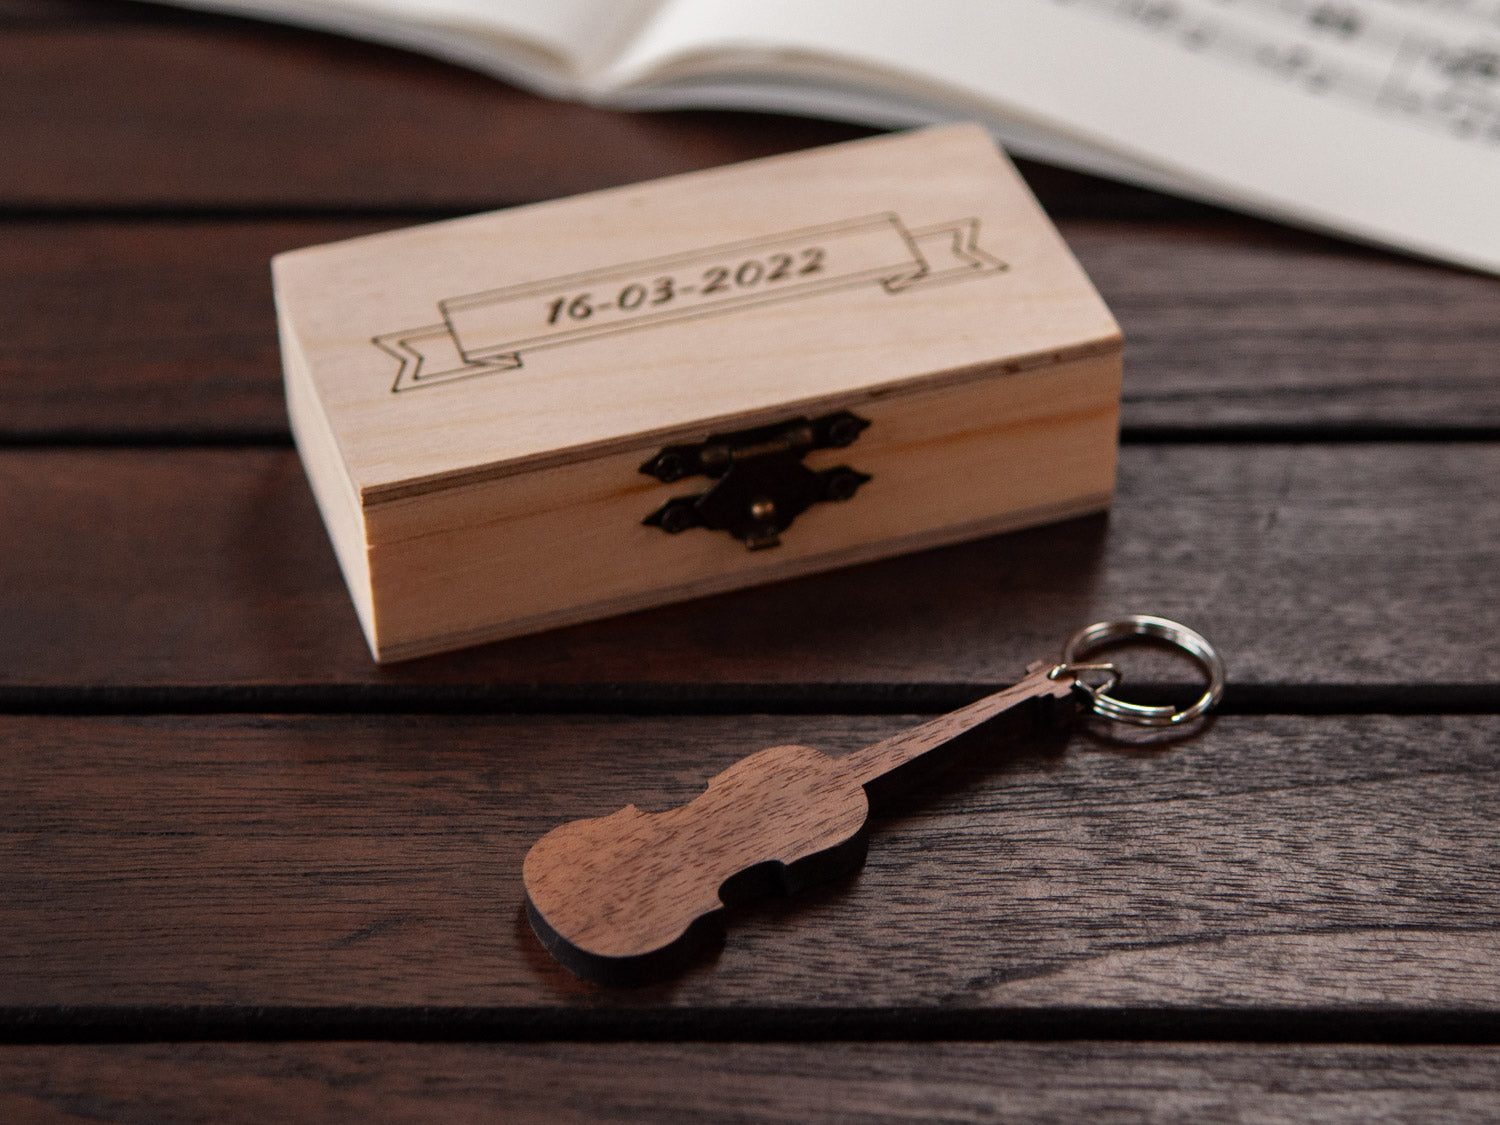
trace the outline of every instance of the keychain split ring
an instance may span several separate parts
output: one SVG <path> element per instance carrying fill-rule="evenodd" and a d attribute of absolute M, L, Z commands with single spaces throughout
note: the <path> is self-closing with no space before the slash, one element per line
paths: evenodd
<path fill-rule="evenodd" d="M 1170 706 L 1151 706 L 1127 702 L 1108 694 L 1117 684 L 1112 682 L 1097 687 L 1076 679 L 1077 686 L 1089 697 L 1091 709 L 1096 713 L 1120 722 L 1149 727 L 1177 726 L 1197 719 L 1215 707 L 1222 696 L 1225 684 L 1225 670 L 1221 659 L 1211 644 L 1195 630 L 1169 619 L 1145 615 L 1133 615 L 1087 625 L 1071 636 L 1064 645 L 1060 664 L 1052 671 L 1054 676 L 1083 669 L 1087 665 L 1080 663 L 1088 654 L 1108 643 L 1139 636 L 1161 640 L 1184 652 L 1197 662 L 1207 677 L 1207 687 L 1195 703 L 1181 710 Z"/>

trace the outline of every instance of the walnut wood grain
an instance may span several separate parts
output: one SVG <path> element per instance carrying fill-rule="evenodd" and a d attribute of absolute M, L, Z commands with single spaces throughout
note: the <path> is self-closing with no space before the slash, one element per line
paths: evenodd
<path fill-rule="evenodd" d="M 271 255 L 327 237 L 352 236 L 402 223 L 388 219 L 333 222 L 100 221 L 0 222 L 0 316 L 10 327 L 0 342 L 0 438 L 144 440 L 165 436 L 290 442 L 268 266 Z"/>
<path fill-rule="evenodd" d="M 841 139 L 860 131 L 831 124 L 744 114 L 621 114 L 547 101 L 415 56 L 246 21 L 210 20 L 139 6 L 154 16 L 141 27 L 97 26 L 69 17 L 53 26 L 0 32 L 0 53 L 30 95 L 0 116 L 0 141 L 25 157 L 0 167 L 0 203 L 13 207 L 395 207 L 398 217 L 303 223 L 0 225 L 0 244 L 11 267 L 0 281 L 0 303 L 18 328 L 0 347 L 2 425 L 9 434 L 239 433 L 257 437 L 285 432 L 265 264 L 275 251 L 450 213 L 542 198 Z M 1500 398 L 1492 373 L 1500 282 L 1270 226 L 1198 210 L 1168 226 L 1065 221 L 1064 233 L 1120 318 L 1127 345 L 1126 426 L 1495 426 Z M 1162 214 L 1168 198 L 1030 164 L 1029 177 L 1054 215 Z M 355 103 L 372 108 L 363 116 L 338 109 Z M 170 152 L 146 138 L 176 137 Z M 268 82 L 267 66 L 288 72 Z M 391 161 L 394 146 L 412 159 Z"/>
<path fill-rule="evenodd" d="M 1122 422 L 1132 427 L 1468 427 L 1500 424 L 1500 382 L 1493 378 L 1493 357 L 1500 346 L 1500 280 L 1370 253 L 1285 230 L 1243 223 L 1147 224 L 1064 219 L 1062 232 L 1121 323 L 1127 346 Z M 195 439 L 286 440 L 286 416 L 267 262 L 277 252 L 422 221 L 426 215 L 350 219 L 170 222 L 109 220 L 0 223 L 0 316 L 11 328 L 0 340 L 0 439 Z"/>
<path fill-rule="evenodd" d="M 18 26 L 0 32 L 0 69 L 15 92 L 0 120 L 0 144 L 23 159 L 6 161 L 0 172 L 0 197 L 10 208 L 323 208 L 438 207 L 472 210 L 585 191 L 864 135 L 870 130 L 808 119 L 720 113 L 627 114 L 539 98 L 481 75 L 417 55 L 255 21 L 178 18 L 145 24 Z"/>
<path fill-rule="evenodd" d="M 862 858 L 868 804 L 862 787 L 826 755 L 811 746 L 783 745 L 758 751 L 709 778 L 704 793 L 678 808 L 650 814 L 632 804 L 605 816 L 570 821 L 551 829 L 528 850 L 522 870 L 528 919 L 541 942 L 559 962 L 587 980 L 624 984 L 666 975 L 723 936 L 722 911 L 734 896 L 723 888 L 738 876 L 755 875 L 758 889 L 786 891 L 857 868 Z"/>
<path fill-rule="evenodd" d="M 750 113 L 683 112 L 630 114 L 558 103 L 417 55 L 294 28 L 117 0 L 5 0 L 0 5 L 0 57 L 9 72 L 24 74 L 37 93 L 0 119 L 0 141 L 48 161 L 49 168 L 0 168 L 0 194 L 39 207 L 116 209 L 122 205 L 216 208 L 409 207 L 417 204 L 471 210 L 647 178 L 861 136 L 871 131 L 851 124 Z M 1051 212 L 1177 221 L 1221 215 L 1214 207 L 1046 165 L 1027 162 L 1025 172 Z M 171 133 L 206 158 L 188 166 L 170 165 L 153 141 Z M 124 91 L 135 111 L 126 119 L 110 96 Z M 250 151 L 275 153 L 277 168 L 254 164 Z M 82 151 L 67 151 L 58 136 L 87 139 Z M 404 168 L 391 158 L 395 142 L 413 159 Z M 234 147 L 220 127 L 228 120 L 243 143 Z M 354 115 L 337 109 L 353 103 L 368 111 Z M 196 90 L 191 101 L 177 96 L 183 87 Z"/>
<path fill-rule="evenodd" d="M 587 979 L 616 984 L 663 975 L 686 963 L 702 947 L 723 936 L 722 909 L 774 891 L 786 894 L 855 870 L 863 862 L 870 795 L 885 793 L 951 745 L 1006 720 L 1012 729 L 1028 730 L 1058 718 L 1075 690 L 1074 676 L 1043 661 L 1012 687 L 835 759 L 810 746 L 786 745 L 762 749 L 718 772 L 694 800 L 666 812 L 648 813 L 631 804 L 606 816 L 574 820 L 551 829 L 527 851 L 522 870 L 528 920 L 542 943 L 562 964 Z"/>
<path fill-rule="evenodd" d="M 0 30 L 27 26 L 32 27 L 54 25 L 65 22 L 81 22 L 108 23 L 117 21 L 138 22 L 161 10 L 152 6 L 122 3 L 117 0 L 0 0 Z"/>
<path fill-rule="evenodd" d="M 391 1121 L 521 1119 L 541 1125 L 572 1122 L 870 1122 L 876 1125 L 964 1120 L 1231 1123 L 1253 1118 L 1268 1125 L 1315 1120 L 1330 1125 L 1363 1125 L 1375 1119 L 1460 1125 L 1491 1121 L 1499 1088 L 1500 1052 L 1491 1047 L 1219 1044 L 1074 1043 L 810 1044 L 579 1044 L 503 1045 L 351 1043 L 227 1044 L 0 1048 L 0 1110 L 13 1120 L 176 1123 L 285 1120 L 304 1116 Z"/>
<path fill-rule="evenodd" d="M 1078 741 L 983 759 L 875 821 L 875 859 L 857 882 L 738 913 L 733 944 L 676 985 L 604 997 L 554 967 L 534 944 L 518 908 L 520 857 L 548 825 L 634 802 L 655 810 L 689 801 L 716 769 L 776 741 L 846 752 L 911 720 L 857 715 L 699 718 L 273 717 L 268 716 L 0 717 L 0 1035 L 310 1035 L 612 1038 L 581 1044 L 208 1043 L 0 1048 L 0 1120 L 206 1121 L 295 1119 L 879 1120 L 1486 1121 L 1495 1115 L 1493 1047 L 1012 1041 L 1026 1035 L 1495 1039 L 1499 1017 L 1493 716 L 1222 717 L 1201 740 L 1163 752 Z M 1474 445 L 1128 447 L 1115 515 L 386 671 L 371 669 L 297 465 L 287 450 L 31 450 L 0 453 L 0 700 L 21 707 L 229 708 L 781 706 L 921 697 L 926 682 L 975 693 L 1095 614 L 1145 608 L 1182 616 L 1226 648 L 1240 696 L 1304 707 L 1496 707 L 1496 450 Z M 546 197 L 855 136 L 848 126 L 730 114 L 623 115 L 540 100 L 436 62 L 322 36 L 126 3 L 0 0 L 0 324 L 0 440 L 275 442 L 285 433 L 265 261 L 276 250 L 467 210 Z M 1127 340 L 1126 425 L 1228 433 L 1231 428 L 1460 430 L 1496 426 L 1496 281 L 1401 260 L 1082 176 L 1030 165 L 1025 172 L 1122 322 Z M 833 1031 L 892 1043 L 630 1043 L 636 1035 L 823 1038 Z"/>
<path fill-rule="evenodd" d="M 859 879 L 737 910 L 724 951 L 667 983 L 616 993 L 579 982 L 545 955 L 522 918 L 521 859 L 547 827 L 633 803 L 646 811 L 674 807 L 700 793 L 705 779 L 757 748 L 795 740 L 838 756 L 910 724 L 900 717 L 809 716 L 639 719 L 187 716 L 83 719 L 8 716 L 0 724 L 8 759 L 0 796 L 0 1018 L 8 1035 L 68 1006 L 144 1005 L 122 1028 L 142 1029 L 180 1005 L 229 1006 L 198 1031 L 278 1005 L 370 1009 L 419 1005 L 489 1012 L 491 1034 L 625 1034 L 667 1014 L 677 1036 L 805 1027 L 817 1013 L 886 1014 L 887 1033 L 901 1034 L 900 1011 L 971 1021 L 968 1034 L 1003 1034 L 1006 1020 L 1066 1012 L 1075 1036 L 1133 1010 L 1273 1017 L 1281 1035 L 1321 1012 L 1342 1013 L 1349 1037 L 1445 1015 L 1454 1027 L 1499 1016 L 1500 899 L 1494 881 L 1497 719 L 1483 716 L 1221 717 L 1201 738 L 1161 749 L 1131 749 L 1088 738 L 978 747 L 944 779 L 897 802 L 873 822 L 870 858 Z"/>
<path fill-rule="evenodd" d="M 1120 322 L 1127 346 L 1121 422 L 1128 428 L 1162 427 L 1211 432 L 1222 427 L 1394 428 L 1493 428 L 1500 420 L 1500 392 L 1493 377 L 1500 340 L 1500 279 L 1414 261 L 1266 224 L 1117 224 L 1078 220 L 1061 225 L 1066 239 Z"/>
<path fill-rule="evenodd" d="M 0 68 L 35 95 L 10 102 L 0 120 L 0 143 L 28 159 L 0 167 L 0 201 L 13 206 L 53 209 L 189 208 L 362 209 L 434 207 L 465 211 L 556 196 L 863 136 L 872 130 L 849 124 L 768 114 L 701 112 L 630 114 L 539 98 L 498 81 L 414 54 L 288 27 L 132 3 L 73 0 L 11 0 L 0 6 Z M 1213 215 L 1215 209 L 1065 170 L 1030 164 L 1027 175 L 1053 211 L 1155 218 Z M 170 151 L 157 143 L 163 135 L 175 138 Z"/>
<path fill-rule="evenodd" d="M 165 19 L 177 23 L 215 19 L 208 15 L 193 15 L 182 9 L 146 3 L 123 2 L 119 0 L 0 0 L 0 29 L 70 24 L 111 25 L 121 23 L 142 23 L 159 22 Z"/>
<path fill-rule="evenodd" d="M 1152 611 L 1198 627 L 1226 655 L 1232 686 L 1310 685 L 1326 707 L 1345 688 L 1360 688 L 1360 707 L 1410 707 L 1422 688 L 1470 685 L 1469 707 L 1492 700 L 1500 662 L 1493 612 L 1500 580 L 1500 449 L 1484 443 L 1398 445 L 1136 446 L 1123 449 L 1118 497 L 1110 518 L 1090 518 L 379 670 L 371 664 L 296 457 L 290 450 L 28 450 L 0 454 L 0 520 L 25 534 L 0 557 L 0 682 L 23 694 L 31 688 L 196 687 L 213 691 L 283 685 L 362 685 L 330 700 L 337 706 L 440 704 L 455 689 L 473 706 L 545 685 L 660 685 L 688 701 L 699 685 L 775 684 L 768 695 L 748 688 L 731 698 L 751 708 L 791 691 L 815 709 L 820 685 L 1003 685 L 1083 623 L 1126 612 Z M 203 706 L 257 707 L 256 695 L 204 696 Z M 608 704 L 591 688 L 582 692 L 596 708 Z M 608 697 L 629 702 L 629 686 Z"/>

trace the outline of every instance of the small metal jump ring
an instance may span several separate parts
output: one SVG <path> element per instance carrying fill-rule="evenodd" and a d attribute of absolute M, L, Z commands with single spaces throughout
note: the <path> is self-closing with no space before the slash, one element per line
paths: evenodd
<path fill-rule="evenodd" d="M 1163 618 L 1144 615 L 1133 615 L 1086 626 L 1068 639 L 1063 648 L 1060 667 L 1076 666 L 1082 657 L 1109 642 L 1140 636 L 1156 638 L 1179 648 L 1197 661 L 1207 676 L 1208 684 L 1202 696 L 1190 706 L 1181 710 L 1168 706 L 1148 706 L 1126 702 L 1108 694 L 1115 684 L 1093 687 L 1078 681 L 1080 688 L 1090 697 L 1092 709 L 1099 714 L 1117 721 L 1151 727 L 1173 726 L 1189 722 L 1210 711 L 1221 699 L 1225 684 L 1225 673 L 1222 661 L 1213 647 L 1202 635 L 1182 624 Z"/>
<path fill-rule="evenodd" d="M 1072 678 L 1079 687 L 1090 693 L 1111 691 L 1120 683 L 1122 678 L 1117 666 L 1111 663 L 1058 663 L 1047 672 L 1048 678 L 1054 680 L 1067 676 Z M 1105 681 L 1099 684 L 1091 684 L 1081 679 L 1080 673 L 1095 672 L 1103 674 Z"/>

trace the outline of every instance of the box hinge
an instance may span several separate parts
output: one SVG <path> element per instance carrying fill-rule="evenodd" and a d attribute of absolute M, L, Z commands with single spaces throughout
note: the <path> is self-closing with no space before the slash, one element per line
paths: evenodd
<path fill-rule="evenodd" d="M 812 420 L 802 417 L 783 423 L 710 436 L 702 443 L 667 446 L 640 467 L 640 471 L 668 483 L 698 474 L 715 480 L 705 492 L 672 499 L 642 521 L 674 535 L 695 527 L 729 532 L 753 550 L 779 545 L 780 536 L 800 513 L 819 501 L 847 501 L 872 477 L 845 465 L 814 472 L 801 461 L 812 450 L 850 446 L 870 423 L 845 410 Z"/>

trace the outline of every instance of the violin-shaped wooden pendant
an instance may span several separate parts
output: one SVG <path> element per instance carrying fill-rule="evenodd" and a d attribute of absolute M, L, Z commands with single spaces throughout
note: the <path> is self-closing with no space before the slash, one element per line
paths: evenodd
<path fill-rule="evenodd" d="M 522 867 L 528 919 L 543 945 L 564 965 L 584 978 L 611 983 L 638 982 L 673 970 L 721 933 L 723 905 L 770 891 L 790 893 L 858 867 L 863 862 L 870 795 L 890 790 L 928 753 L 981 726 L 1036 727 L 1090 711 L 1118 721 L 1150 726 L 1175 726 L 1200 717 L 1218 703 L 1224 684 L 1223 664 L 1207 641 L 1194 631 L 1163 618 L 1136 616 L 1090 625 L 1069 639 L 1058 662 L 1036 663 L 1017 684 L 965 707 L 837 759 L 801 745 L 776 746 L 748 756 L 713 777 L 701 797 L 663 813 L 646 813 L 631 805 L 605 817 L 573 821 L 550 831 L 531 848 Z M 1153 637 L 1181 648 L 1201 664 L 1209 683 L 1200 700 L 1184 710 L 1131 704 L 1108 695 L 1120 678 L 1114 665 L 1080 663 L 1093 649 L 1134 636 Z M 1097 672 L 1105 682 L 1092 685 L 1080 677 Z"/>

